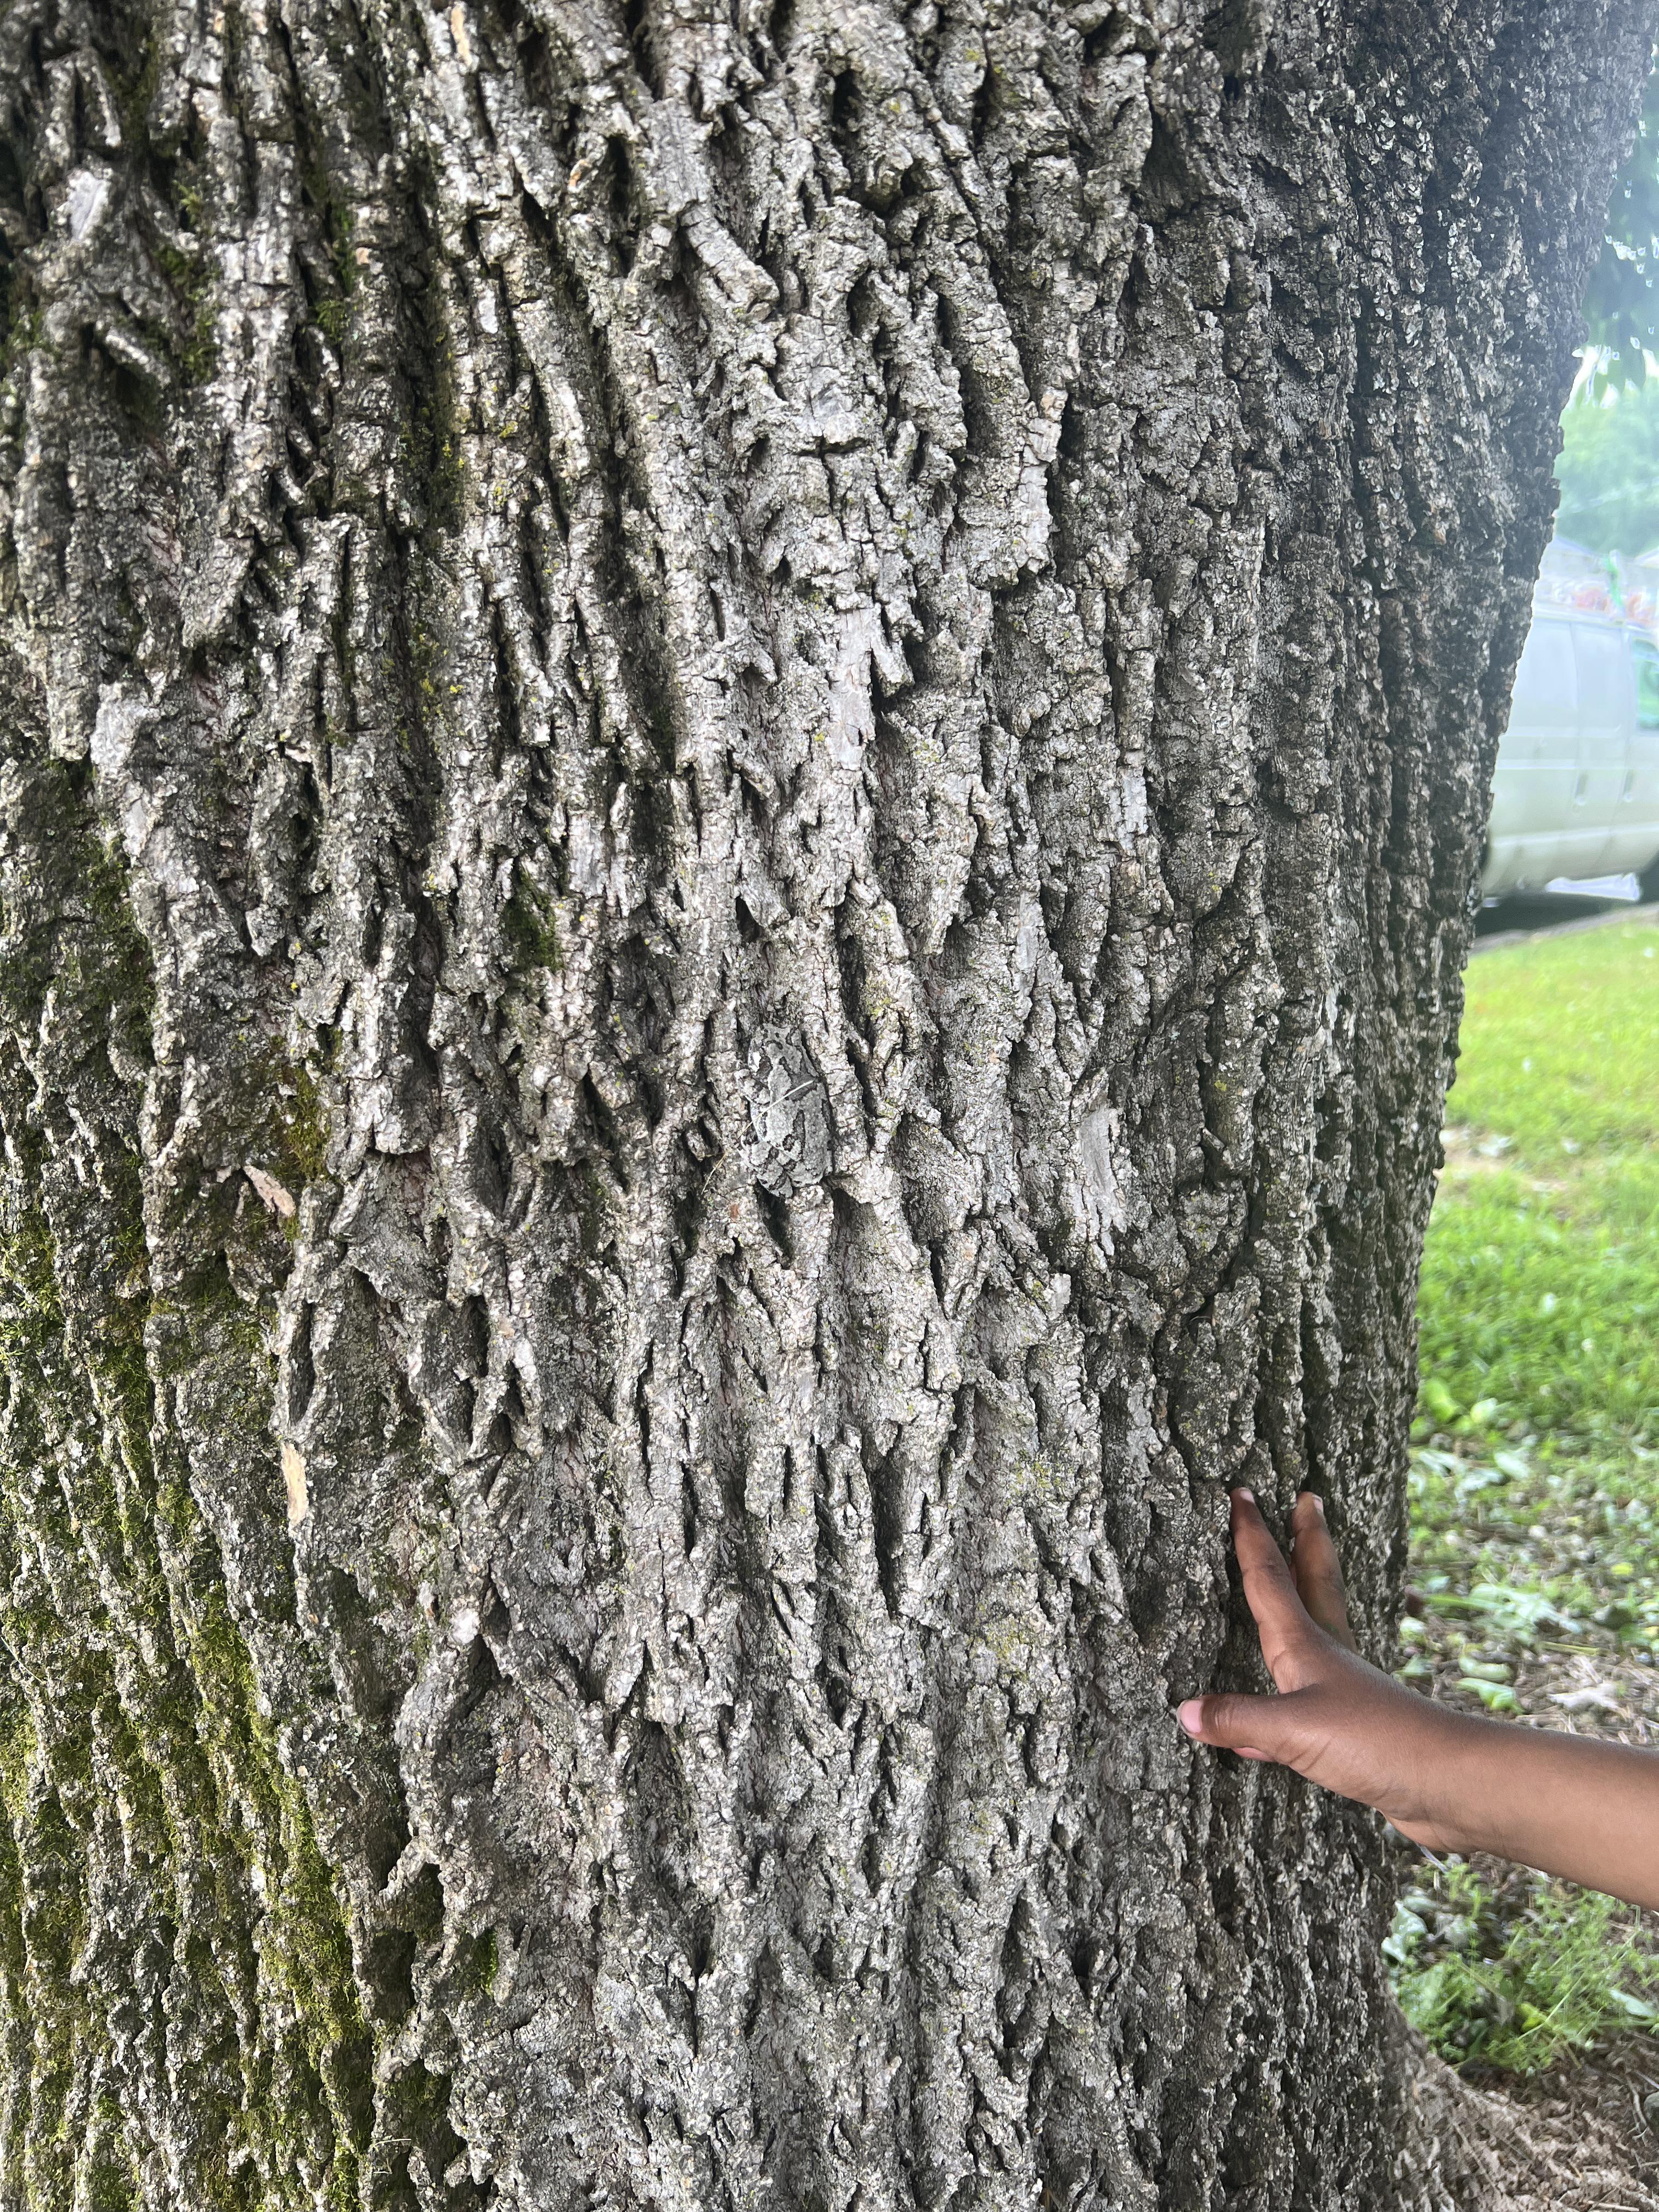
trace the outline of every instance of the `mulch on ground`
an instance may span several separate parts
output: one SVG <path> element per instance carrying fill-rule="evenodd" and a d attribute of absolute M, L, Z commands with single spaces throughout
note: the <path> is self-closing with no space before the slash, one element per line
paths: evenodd
<path fill-rule="evenodd" d="M 1516 2176 L 1532 2170 L 1540 2203 L 1572 2212 L 1648 2212 L 1659 2205 L 1659 2034 L 1633 2030 L 1567 2057 L 1534 2076 L 1493 2073 L 1471 2064 L 1459 2076 L 1480 2099 L 1462 2115 L 1495 2160 L 1491 2186 L 1512 2208 L 1526 2203 Z M 1549 1729 L 1634 1745 L 1659 1745 L 1659 1670 L 1620 1651 L 1613 1634 L 1596 1644 L 1518 1650 L 1497 1639 L 1471 1640 L 1470 1625 L 1425 1612 L 1417 1650 L 1431 1671 L 1413 1685 L 1452 1708 L 1479 1714 L 1486 1709 L 1479 1693 L 1465 1686 L 1472 1662 L 1506 1662 L 1517 1710 L 1504 1724 Z M 1534 1893 L 1530 1876 L 1505 1862 L 1479 1856 L 1472 1863 L 1499 1915 L 1524 1913 Z M 1659 1917 L 1632 1912 L 1628 1922 L 1659 1942 Z M 1468 2118 L 1469 2111 L 1485 2114 L 1486 2134 Z M 1521 2133 L 1504 2133 L 1506 2114 Z M 1402 1842 L 1403 1856 L 1420 1856 Z"/>

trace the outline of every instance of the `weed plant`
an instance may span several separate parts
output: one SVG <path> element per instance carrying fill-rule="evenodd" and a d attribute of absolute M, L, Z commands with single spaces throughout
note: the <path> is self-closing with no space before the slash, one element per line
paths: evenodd
<path fill-rule="evenodd" d="M 1610 1899 L 1557 1885 L 1537 1883 L 1519 1917 L 1506 1917 L 1473 1867 L 1455 1860 L 1425 1864 L 1424 1882 L 1401 1898 L 1384 1951 L 1394 1969 L 1402 2009 L 1446 2058 L 1505 2071 L 1536 2073 L 1571 2052 L 1583 2051 L 1613 2033 L 1659 2021 L 1659 1959 L 1620 1923 L 1630 1917 Z"/>

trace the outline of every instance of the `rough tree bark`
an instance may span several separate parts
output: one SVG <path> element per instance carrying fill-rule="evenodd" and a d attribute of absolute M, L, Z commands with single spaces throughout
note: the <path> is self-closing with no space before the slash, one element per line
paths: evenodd
<path fill-rule="evenodd" d="M 15 0 L 0 21 L 5 326 L 0 369 L 4 1415 L 0 1419 L 0 2205 L 653 2207 L 1380 2207 L 1398 2202 L 1399 2087 L 1376 1953 L 1389 1884 L 1372 1820 L 1179 1741 L 1171 1702 L 1251 1660 L 1224 1565 L 1224 1487 L 1325 1487 L 1371 1650 L 1387 1654 L 1399 1581 L 1415 1263 L 1433 1176 L 1491 761 L 1552 505 L 1550 465 L 1578 292 L 1646 57 L 1632 0 Z"/>

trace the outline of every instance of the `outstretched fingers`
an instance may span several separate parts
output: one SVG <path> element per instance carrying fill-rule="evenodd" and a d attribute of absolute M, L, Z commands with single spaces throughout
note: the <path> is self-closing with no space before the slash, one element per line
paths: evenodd
<path fill-rule="evenodd" d="M 1349 1650 L 1358 1650 L 1346 1614 L 1345 1592 L 1338 1556 L 1326 1522 L 1322 1502 L 1316 1493 L 1305 1491 L 1298 1497 L 1291 1516 L 1293 1576 L 1302 1602 L 1315 1622 Z"/>
<path fill-rule="evenodd" d="M 1280 1679 L 1282 1672 L 1292 1665 L 1297 1647 L 1306 1643 L 1310 1616 L 1290 1570 L 1250 1492 L 1243 1488 L 1231 1492 L 1232 1538 L 1247 1600 L 1260 1633 L 1263 1656 L 1280 1690 L 1297 1687 L 1295 1681 Z"/>

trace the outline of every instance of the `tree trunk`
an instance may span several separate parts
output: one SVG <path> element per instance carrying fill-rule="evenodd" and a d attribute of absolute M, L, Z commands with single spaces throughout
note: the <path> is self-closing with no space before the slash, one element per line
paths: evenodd
<path fill-rule="evenodd" d="M 4 1417 L 0 1423 L 0 2205 L 644 2208 L 1385 2207 L 1400 2202 L 1401 2086 L 1377 1954 L 1390 1888 L 1378 1823 L 1286 1778 L 1188 1750 L 1171 1704 L 1256 1666 L 1225 1563 L 1225 1488 L 1325 1489 L 1369 1651 L 1387 1661 L 1400 1586 L 1414 1291 L 1493 756 L 1543 538 L 1576 302 L 1647 57 L 1635 0 L 17 0 L 0 24 L 6 337 L 0 365 Z"/>

